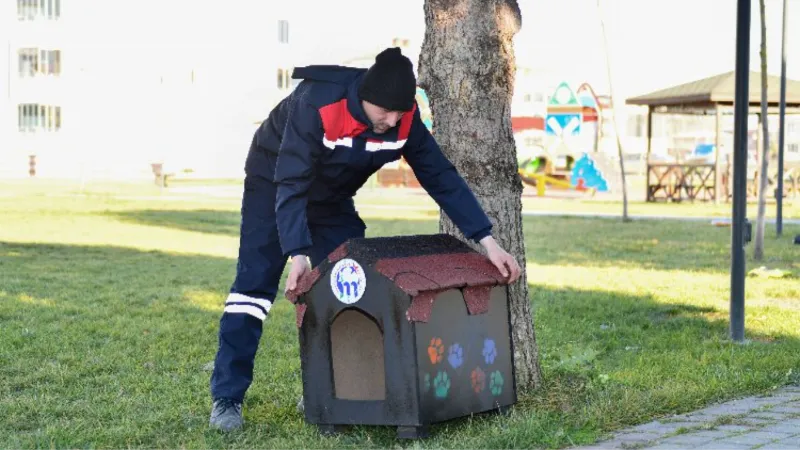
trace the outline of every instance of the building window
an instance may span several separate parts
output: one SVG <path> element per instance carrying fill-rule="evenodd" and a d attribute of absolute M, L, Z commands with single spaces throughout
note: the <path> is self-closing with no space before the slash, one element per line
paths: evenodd
<path fill-rule="evenodd" d="M 645 134 L 646 123 L 646 119 L 643 115 L 639 114 L 633 114 L 628 116 L 627 123 L 627 132 L 628 136 L 635 137 L 643 137 L 646 133 Z"/>
<path fill-rule="evenodd" d="M 289 22 L 286 20 L 278 20 L 278 39 L 279 43 L 289 44 Z"/>
<path fill-rule="evenodd" d="M 291 88 L 289 87 L 294 87 L 294 83 L 292 82 L 291 73 L 290 69 L 280 69 L 280 67 L 277 71 L 277 85 L 278 89 L 283 90 Z"/>
<path fill-rule="evenodd" d="M 393 38 L 392 42 L 392 46 L 395 47 L 408 48 L 409 46 L 409 39 Z"/>
<path fill-rule="evenodd" d="M 50 132 L 59 131 L 61 127 L 61 106 L 30 104 L 18 104 L 18 128 L 20 132 Z"/>
<path fill-rule="evenodd" d="M 537 136 L 529 136 L 524 138 L 524 146 L 528 148 L 537 147 L 541 147 L 543 146 L 543 142 L 541 137 Z"/>
<path fill-rule="evenodd" d="M 17 0 L 17 5 L 18 19 L 22 21 L 29 20 L 35 20 L 38 18 L 44 18 L 50 20 L 60 19 L 60 0 Z"/>
<path fill-rule="evenodd" d="M 60 75 L 60 56 L 61 50 L 41 50 L 41 60 L 42 74 L 51 75 Z"/>
<path fill-rule="evenodd" d="M 531 94 L 525 94 L 524 97 L 524 102 L 529 102 L 533 99 L 532 98 Z"/>
<path fill-rule="evenodd" d="M 34 48 L 23 48 L 18 50 L 18 68 L 20 77 L 33 77 L 38 71 L 38 50 Z"/>
<path fill-rule="evenodd" d="M 800 144 L 798 143 L 792 143 L 787 145 L 787 152 L 790 153 L 800 153 Z"/>
<path fill-rule="evenodd" d="M 34 48 L 24 48 L 18 50 L 18 67 L 20 77 L 33 77 L 38 74 L 47 75 L 60 75 L 61 71 L 61 65 L 60 50 L 41 50 Z"/>

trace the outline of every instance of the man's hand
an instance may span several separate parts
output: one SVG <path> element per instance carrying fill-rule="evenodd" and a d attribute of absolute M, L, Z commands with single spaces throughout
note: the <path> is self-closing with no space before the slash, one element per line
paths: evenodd
<path fill-rule="evenodd" d="M 480 241 L 481 244 L 487 252 L 487 255 L 491 262 L 495 265 L 502 275 L 508 279 L 509 284 L 515 282 L 519 277 L 521 273 L 520 267 L 515 258 L 499 246 L 492 236 L 487 236 Z"/>
<path fill-rule="evenodd" d="M 291 266 L 286 285 L 286 290 L 287 292 L 295 290 L 300 279 L 306 272 L 310 271 L 310 264 L 307 257 L 303 255 L 297 255 L 292 258 Z"/>

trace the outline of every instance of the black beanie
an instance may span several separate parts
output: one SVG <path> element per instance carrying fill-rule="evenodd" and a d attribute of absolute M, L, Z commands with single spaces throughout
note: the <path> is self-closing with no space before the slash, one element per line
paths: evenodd
<path fill-rule="evenodd" d="M 411 61 L 401 53 L 400 47 L 388 48 L 377 55 L 375 62 L 364 77 L 358 93 L 361 99 L 393 111 L 410 111 L 414 105 L 416 90 L 416 81 Z"/>

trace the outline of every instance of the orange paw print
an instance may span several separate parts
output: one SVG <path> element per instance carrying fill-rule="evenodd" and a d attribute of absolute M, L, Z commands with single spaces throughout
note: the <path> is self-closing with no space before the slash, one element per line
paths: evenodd
<path fill-rule="evenodd" d="M 440 362 L 443 357 L 444 347 L 441 338 L 432 338 L 430 345 L 428 348 L 428 354 L 432 364 L 436 364 Z"/>

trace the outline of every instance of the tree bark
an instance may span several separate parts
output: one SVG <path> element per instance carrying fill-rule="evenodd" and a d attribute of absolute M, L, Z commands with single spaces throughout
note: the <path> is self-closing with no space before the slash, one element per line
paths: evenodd
<path fill-rule="evenodd" d="M 521 13 L 515 0 L 425 0 L 426 31 L 419 62 L 419 85 L 427 91 L 434 120 L 433 132 L 441 148 L 470 186 L 494 225 L 493 235 L 500 245 L 516 258 L 522 269 L 526 263 L 521 210 L 522 183 L 518 175 L 515 143 L 512 132 L 510 110 L 516 68 L 512 38 L 521 26 Z M 511 310 L 517 388 L 522 389 L 539 387 L 541 379 L 526 273 L 523 269 L 522 276 L 510 288 L 509 306 Z M 443 212 L 440 221 L 440 231 L 465 239 Z M 479 246 L 469 243 L 474 248 L 481 250 Z"/>
<path fill-rule="evenodd" d="M 614 123 L 614 129 L 618 151 L 618 155 L 621 173 L 621 179 L 623 198 L 623 222 L 629 222 L 630 220 L 628 213 L 628 200 L 626 178 L 624 165 L 623 148 L 621 141 L 620 132 L 616 116 L 618 112 L 617 107 L 615 103 L 615 99 L 613 87 L 611 63 L 610 51 L 608 46 L 603 16 L 600 4 L 600 0 L 597 0 L 598 15 L 600 20 L 601 32 L 603 40 L 603 47 L 605 53 L 610 101 L 612 109 L 612 119 Z"/>
<path fill-rule="evenodd" d="M 761 62 L 761 110 L 762 142 L 761 167 L 759 171 L 758 207 L 754 249 L 754 260 L 762 260 L 764 256 L 764 241 L 766 200 L 768 185 L 769 141 L 769 126 L 767 110 L 768 106 L 767 99 L 767 89 L 768 85 L 767 78 L 766 31 L 765 6 L 765 0 L 760 0 L 761 30 L 761 48 L 760 52 Z"/>

